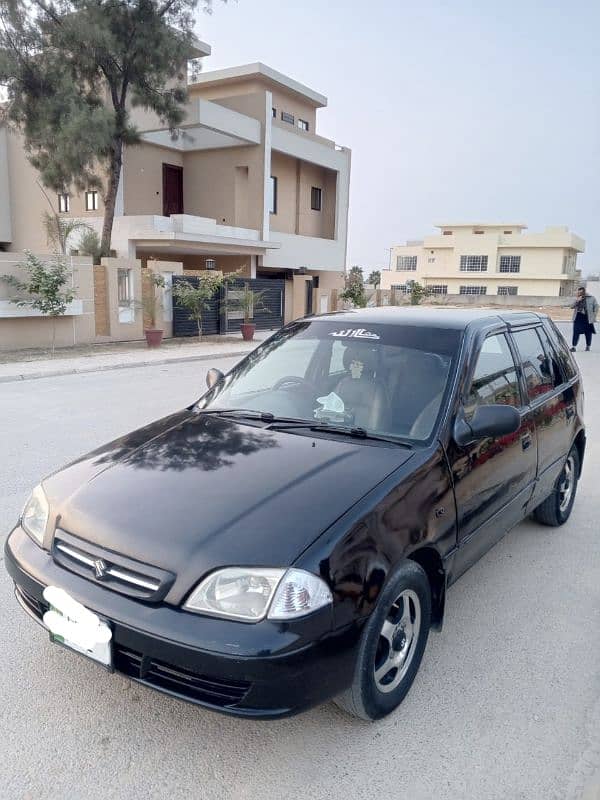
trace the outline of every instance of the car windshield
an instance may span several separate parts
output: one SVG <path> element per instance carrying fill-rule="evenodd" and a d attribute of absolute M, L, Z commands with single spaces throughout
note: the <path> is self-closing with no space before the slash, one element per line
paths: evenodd
<path fill-rule="evenodd" d="M 442 404 L 461 336 L 460 331 L 409 325 L 345 323 L 328 320 L 304 320 L 292 324 L 259 347 L 202 397 L 196 406 L 196 410 L 224 411 L 263 415 L 305 421 L 316 426 L 361 429 L 371 435 L 426 441 L 433 432 Z"/>

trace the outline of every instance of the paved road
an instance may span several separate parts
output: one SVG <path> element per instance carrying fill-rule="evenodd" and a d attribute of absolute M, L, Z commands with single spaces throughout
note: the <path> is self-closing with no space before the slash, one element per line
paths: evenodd
<path fill-rule="evenodd" d="M 419 677 L 400 711 L 378 724 L 355 723 L 330 704 L 291 720 L 261 723 L 225 718 L 164 697 L 104 671 L 50 644 L 41 629 L 25 617 L 14 601 L 10 580 L 0 568 L 0 798 L 8 800 L 120 799 L 283 800 L 290 798 L 389 798 L 407 800 L 577 800 L 594 775 L 600 781 L 600 568 L 598 476 L 600 472 L 600 353 L 580 354 L 586 385 L 590 446 L 583 480 L 571 522 L 559 531 L 523 522 L 450 590 L 445 630 L 431 637 Z M 182 405 L 199 393 L 208 364 L 201 362 L 0 385 L 0 530 L 8 531 L 29 491 L 39 477 L 85 450 Z"/>

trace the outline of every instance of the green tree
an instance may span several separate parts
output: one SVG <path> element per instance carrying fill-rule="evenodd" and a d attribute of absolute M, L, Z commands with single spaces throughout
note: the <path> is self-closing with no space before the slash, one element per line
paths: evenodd
<path fill-rule="evenodd" d="M 93 186 L 102 192 L 105 208 L 101 244 L 103 255 L 108 255 L 123 158 L 123 147 L 136 144 L 141 137 L 130 117 L 131 107 L 139 106 L 152 111 L 172 129 L 182 122 L 186 98 L 187 60 L 193 53 L 193 14 L 199 2 L 209 11 L 212 0 L 0 0 L 0 83 L 7 86 L 8 102 L 2 112 L 4 119 L 22 132 L 29 160 L 38 171 L 45 187 L 56 192 L 65 192 L 73 185 L 79 192 Z"/>
<path fill-rule="evenodd" d="M 4 276 L 3 280 L 19 292 L 19 296 L 11 298 L 11 302 L 22 307 L 29 307 L 39 311 L 43 314 L 52 318 L 52 355 L 55 351 L 56 327 L 56 319 L 66 313 L 68 306 L 75 297 L 75 291 L 71 284 L 72 279 L 71 274 L 66 265 L 64 257 L 60 254 L 50 257 L 50 261 L 46 263 L 29 251 L 25 251 L 26 260 L 18 265 L 26 272 L 26 276 L 23 280 L 14 275 Z"/>
<path fill-rule="evenodd" d="M 411 305 L 419 305 L 425 297 L 429 295 L 429 290 L 416 281 L 409 282 L 410 290 Z"/>
<path fill-rule="evenodd" d="M 95 230 L 88 228 L 80 237 L 78 250 L 81 255 L 92 257 L 94 264 L 99 264 L 101 259 L 101 245 L 99 237 Z"/>
<path fill-rule="evenodd" d="M 187 311 L 189 319 L 193 320 L 197 326 L 199 339 L 202 339 L 202 319 L 204 311 L 210 308 L 210 302 L 226 281 L 232 280 L 232 274 L 225 276 L 218 272 L 208 272 L 198 277 L 197 285 L 186 279 L 173 284 L 172 294 L 177 303 Z"/>
<path fill-rule="evenodd" d="M 381 270 L 375 270 L 370 273 L 366 283 L 373 285 L 377 289 L 381 282 Z"/>
<path fill-rule="evenodd" d="M 353 266 L 347 273 L 345 281 L 345 289 L 339 294 L 343 300 L 351 302 L 355 307 L 365 307 L 367 303 L 364 286 L 364 278 L 362 268 L 358 266 Z"/>
<path fill-rule="evenodd" d="M 67 255 L 67 249 L 70 237 L 77 231 L 94 232 L 87 224 L 72 218 L 63 217 L 53 212 L 44 212 L 42 220 L 45 229 L 47 241 L 52 248 L 54 252 L 64 256 Z"/>

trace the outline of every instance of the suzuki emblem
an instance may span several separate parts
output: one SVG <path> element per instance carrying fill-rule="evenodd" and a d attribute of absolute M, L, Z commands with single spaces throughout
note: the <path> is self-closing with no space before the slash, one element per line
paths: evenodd
<path fill-rule="evenodd" d="M 99 558 L 94 561 L 93 565 L 95 572 L 95 577 L 100 580 L 106 577 L 107 572 L 108 568 L 106 563 L 103 559 Z"/>

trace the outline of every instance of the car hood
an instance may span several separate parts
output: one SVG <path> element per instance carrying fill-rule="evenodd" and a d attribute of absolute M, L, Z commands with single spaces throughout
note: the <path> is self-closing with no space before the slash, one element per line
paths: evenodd
<path fill-rule="evenodd" d="M 230 418 L 203 415 L 186 410 L 144 427 L 84 457 L 46 479 L 43 484 L 59 528 L 90 543 L 174 574 L 176 579 L 168 599 L 178 601 L 203 575 L 217 567 L 232 565 L 288 566 L 330 525 L 378 483 L 412 456 L 411 452 L 396 446 L 378 446 L 339 437 L 333 438 L 270 430 L 240 423 Z"/>

